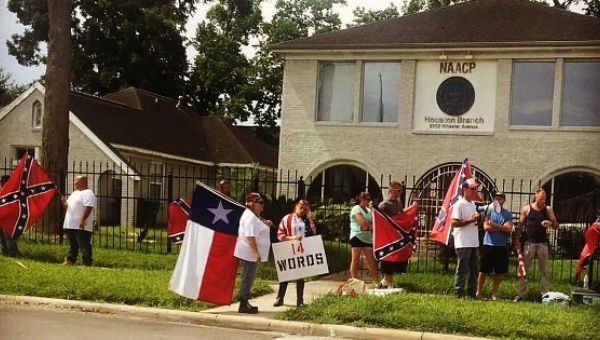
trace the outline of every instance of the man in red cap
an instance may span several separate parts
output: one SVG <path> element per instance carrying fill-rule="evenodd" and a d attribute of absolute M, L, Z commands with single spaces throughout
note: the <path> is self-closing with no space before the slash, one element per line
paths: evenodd
<path fill-rule="evenodd" d="M 241 286 L 239 292 L 239 297 L 240 303 L 238 313 L 245 313 L 254 314 L 258 313 L 258 308 L 249 304 L 250 291 L 254 282 L 259 263 L 267 261 L 270 247 L 270 229 L 273 225 L 271 221 L 263 219 L 260 215 L 264 208 L 264 200 L 258 193 L 253 192 L 246 194 L 245 203 L 247 208 L 242 215 L 239 222 L 238 236 L 234 252 L 234 256 L 241 260 L 242 267 Z"/>
<path fill-rule="evenodd" d="M 478 271 L 478 263 L 479 255 L 478 251 L 479 243 L 477 222 L 479 218 L 475 204 L 472 201 L 479 201 L 479 195 L 477 189 L 479 185 L 474 178 L 468 178 L 462 185 L 462 195 L 459 199 L 453 206 L 451 215 L 454 240 L 454 244 L 457 260 L 454 287 L 455 293 L 457 297 L 463 297 L 465 294 L 465 289 L 468 297 L 475 298 L 476 290 L 476 278 Z"/>

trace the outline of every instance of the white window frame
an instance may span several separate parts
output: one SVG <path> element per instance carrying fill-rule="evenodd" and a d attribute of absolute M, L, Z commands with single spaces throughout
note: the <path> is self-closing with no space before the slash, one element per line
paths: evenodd
<path fill-rule="evenodd" d="M 42 128 L 43 118 L 43 107 L 42 103 L 38 100 L 35 100 L 32 105 L 32 128 L 36 130 L 38 130 Z"/>
<path fill-rule="evenodd" d="M 529 129 L 549 129 L 555 126 L 556 100 L 555 100 L 557 93 L 557 84 L 556 77 L 557 73 L 561 68 L 555 59 L 515 59 L 512 60 L 511 71 L 510 99 L 510 103 L 508 113 L 508 121 L 510 127 L 519 127 Z M 551 98 L 552 104 L 550 111 L 550 124 L 546 125 L 534 124 L 516 124 L 512 122 L 514 100 L 515 70 L 515 65 L 518 63 L 537 63 L 552 64 L 554 67 L 553 85 L 553 90 Z"/>
<path fill-rule="evenodd" d="M 401 100 L 402 86 L 402 76 L 403 68 L 401 60 L 362 60 L 359 67 L 360 73 L 360 97 L 358 105 L 360 114 L 359 115 L 359 122 L 362 124 L 372 124 L 383 125 L 388 124 L 397 125 L 399 121 L 400 115 Z M 364 93 L 365 79 L 366 65 L 369 63 L 376 63 L 383 64 L 381 63 L 397 64 L 399 68 L 398 90 L 396 94 L 397 98 L 397 107 L 396 120 L 387 122 L 385 121 L 366 121 L 363 119 L 364 109 Z"/>
<path fill-rule="evenodd" d="M 320 124 L 333 124 L 337 125 L 352 124 L 356 123 L 357 118 L 356 111 L 357 104 L 355 100 L 356 96 L 357 82 L 356 84 L 357 66 L 357 62 L 354 60 L 319 60 L 317 64 L 316 95 L 316 100 L 314 121 Z M 346 64 L 353 65 L 354 71 L 354 78 L 352 86 L 352 98 L 350 98 L 353 102 L 351 116 L 349 120 L 320 120 L 319 117 L 320 109 L 322 76 L 321 72 L 323 64 Z"/>
<path fill-rule="evenodd" d="M 151 200 L 156 200 L 160 201 L 164 196 L 164 187 L 165 167 L 165 163 L 155 162 L 151 162 L 150 165 L 148 192 L 148 198 Z M 159 197 L 152 197 L 153 190 L 151 189 L 153 186 L 157 186 L 160 188 L 159 193 Z"/>
<path fill-rule="evenodd" d="M 566 59 L 561 61 L 561 79 L 557 80 L 560 85 L 560 90 L 559 94 L 561 99 L 559 105 L 559 111 L 558 124 L 560 128 L 577 129 L 582 129 L 580 128 L 589 129 L 600 129 L 600 125 L 563 125 L 562 120 L 564 112 L 564 101 L 566 85 L 566 67 L 568 63 L 596 63 L 600 65 L 600 59 Z"/>

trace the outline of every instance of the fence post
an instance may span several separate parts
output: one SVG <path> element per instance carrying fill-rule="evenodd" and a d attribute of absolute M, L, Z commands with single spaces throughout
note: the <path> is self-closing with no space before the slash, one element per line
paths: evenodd
<path fill-rule="evenodd" d="M 305 183 L 303 179 L 303 176 L 300 176 L 299 180 L 297 182 L 297 200 L 305 198 Z"/>
<path fill-rule="evenodd" d="M 61 222 L 61 228 L 59 228 L 59 244 L 63 245 L 64 239 L 64 230 L 62 227 L 62 222 L 64 222 L 65 210 L 65 209 L 62 203 L 60 203 L 59 206 L 59 215 L 57 219 L 58 222 Z M 66 174 L 67 176 L 65 169 L 61 167 L 58 172 L 59 174 L 58 178 L 59 184 L 58 182 L 59 195 L 66 195 L 66 189 L 65 191 L 66 183 L 65 185 Z"/>
<path fill-rule="evenodd" d="M 587 275 L 588 277 L 588 289 L 593 289 L 590 287 L 593 287 L 593 270 L 594 258 L 594 254 L 591 254 L 588 266 L 588 271 Z"/>
<path fill-rule="evenodd" d="M 167 177 L 167 221 L 168 219 L 168 206 L 173 200 L 173 177 L 172 170 L 170 170 Z M 170 254 L 172 250 L 172 246 L 169 236 L 168 238 L 168 233 L 167 231 L 167 235 L 166 250 L 167 254 Z"/>

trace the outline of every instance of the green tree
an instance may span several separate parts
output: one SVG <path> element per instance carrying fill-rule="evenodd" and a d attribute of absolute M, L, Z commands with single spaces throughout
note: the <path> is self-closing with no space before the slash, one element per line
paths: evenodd
<path fill-rule="evenodd" d="M 255 86 L 258 97 L 254 104 L 253 110 L 255 122 L 260 126 L 257 133 L 267 135 L 272 134 L 276 124 L 276 120 L 281 116 L 281 99 L 283 76 L 283 59 L 271 51 L 271 45 L 281 42 L 307 37 L 313 34 L 326 32 L 340 29 L 341 21 L 338 14 L 333 11 L 333 5 L 346 5 L 345 0 L 277 0 L 275 7 L 276 11 L 271 22 L 265 22 L 262 26 L 262 37 L 259 43 L 259 49 L 252 61 L 257 73 Z"/>
<path fill-rule="evenodd" d="M 597 18 L 600 18 L 600 1 L 598 0 L 583 0 L 584 4 L 585 2 L 584 10 L 587 16 L 588 15 L 593 16 Z"/>
<path fill-rule="evenodd" d="M 21 86 L 15 85 L 11 79 L 11 75 L 5 71 L 4 67 L 0 67 L 0 108 L 1 108 L 8 104 L 16 98 L 19 94 L 25 90 L 25 86 Z"/>
<path fill-rule="evenodd" d="M 347 26 L 352 27 L 362 25 L 370 23 L 377 21 L 398 17 L 399 13 L 397 7 L 391 2 L 389 7 L 383 10 L 371 10 L 367 11 L 364 7 L 356 7 L 353 11 L 354 18 L 352 24 Z"/>
<path fill-rule="evenodd" d="M 72 57 L 71 79 L 73 87 L 90 93 L 101 94 L 115 91 L 128 86 L 137 86 L 171 97 L 177 97 L 182 91 L 187 64 L 182 34 L 185 22 L 193 7 L 194 0 L 105 0 L 101 1 L 85 0 L 74 0 L 71 13 Z M 48 2 L 44 0 L 9 0 L 8 5 L 9 9 L 16 14 L 22 24 L 28 26 L 22 34 L 15 34 L 7 43 L 11 55 L 15 56 L 20 64 L 28 66 L 47 62 L 40 50 L 40 42 L 48 42 Z"/>
<path fill-rule="evenodd" d="M 410 14 L 445 7 L 456 3 L 469 1 L 471 0 L 405 0 L 402 6 L 402 12 L 405 14 Z M 600 17 L 600 0 L 530 0 L 532 1 L 544 3 L 553 7 L 561 8 L 569 11 L 574 5 L 583 3 L 584 4 L 583 8 L 586 15 L 592 15 L 590 16 Z"/>
<path fill-rule="evenodd" d="M 198 113 L 202 115 L 219 115 L 230 121 L 236 118 L 246 120 L 251 113 L 252 103 L 256 98 L 254 85 L 254 69 L 242 51 L 242 47 L 248 46 L 250 37 L 257 34 L 262 17 L 260 10 L 260 1 L 242 0 L 233 1 L 219 0 L 207 13 L 207 20 L 199 24 L 196 31 L 196 36 L 192 43 L 197 52 L 189 77 L 184 102 Z"/>
<path fill-rule="evenodd" d="M 457 3 L 469 1 L 470 0 L 405 0 L 402 6 L 402 12 L 405 14 L 411 14 L 419 12 L 432 10 L 448 6 Z"/>

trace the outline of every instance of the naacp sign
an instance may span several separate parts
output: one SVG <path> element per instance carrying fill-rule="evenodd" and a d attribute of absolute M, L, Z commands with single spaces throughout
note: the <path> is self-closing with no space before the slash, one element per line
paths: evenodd
<path fill-rule="evenodd" d="M 279 282 L 283 282 L 295 280 L 302 278 L 328 273 L 328 267 L 322 239 L 320 235 L 315 236 L 306 237 L 299 241 L 288 241 L 276 243 L 272 245 L 276 268 Z"/>

